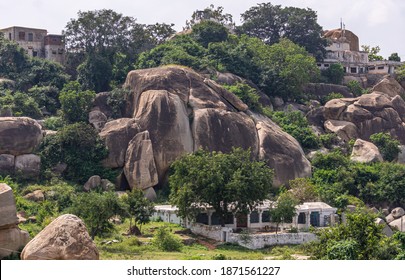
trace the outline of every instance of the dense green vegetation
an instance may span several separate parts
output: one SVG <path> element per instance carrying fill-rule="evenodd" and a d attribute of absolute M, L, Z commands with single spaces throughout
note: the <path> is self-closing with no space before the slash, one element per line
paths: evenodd
<path fill-rule="evenodd" d="M 195 218 L 198 204 L 211 204 L 218 214 L 223 225 L 230 214 L 245 213 L 253 209 L 260 201 L 271 198 L 279 203 L 270 209 L 274 223 L 288 222 L 293 217 L 295 204 L 309 201 L 320 200 L 338 208 L 341 216 L 348 204 L 353 204 L 362 210 L 347 215 L 347 223 L 316 232 L 320 241 L 301 247 L 277 247 L 254 251 L 230 244 L 218 245 L 215 249 L 199 244 L 184 245 L 186 237 L 174 231 L 184 228 L 151 220 L 153 205 L 138 188 L 120 197 L 113 190 L 97 189 L 85 192 L 82 186 L 90 176 L 95 175 L 115 181 L 119 171 L 104 168 L 101 163 L 108 152 L 98 133 L 87 121 L 97 92 L 110 91 L 106 101 L 111 110 L 111 119 L 123 117 L 129 90 L 121 88 L 129 70 L 175 64 L 189 67 L 215 79 L 218 72 L 228 72 L 240 76 L 245 81 L 223 87 L 239 97 L 251 110 L 268 116 L 301 144 L 306 152 L 323 147 L 329 149 L 338 147 L 337 135 L 331 133 L 317 136 L 302 112 L 292 110 L 274 111 L 260 103 L 260 96 L 280 97 L 285 101 L 304 103 L 312 97 L 305 96 L 302 87 L 309 82 L 342 83 L 344 72 L 342 66 L 335 64 L 320 73 L 315 60 L 324 57 L 326 43 L 321 37 L 322 28 L 317 22 L 316 14 L 313 10 L 262 3 L 242 13 L 242 26 L 236 26 L 230 14 L 224 13 L 223 8 L 210 6 L 201 13 L 194 13 L 186 24 L 190 31 L 174 35 L 173 25 L 162 23 L 148 25 L 137 23 L 135 19 L 106 9 L 95 11 L 79 12 L 76 19 L 70 19 L 64 31 L 67 50 L 65 66 L 38 58 L 28 57 L 22 48 L 0 36 L 0 78 L 9 79 L 0 83 L 0 114 L 43 119 L 43 128 L 58 131 L 47 134 L 38 152 L 41 157 L 41 175 L 35 183 L 27 181 L 14 174 L 0 179 L 13 188 L 18 211 L 24 211 L 30 219 L 19 226 L 34 236 L 55 218 L 64 213 L 75 213 L 85 222 L 90 234 L 100 249 L 102 258 L 110 259 L 263 259 L 269 257 L 280 259 L 291 259 L 293 253 L 307 253 L 317 259 L 404 259 L 405 235 L 397 232 L 392 238 L 384 237 L 379 226 L 374 223 L 375 216 L 362 209 L 366 206 L 380 208 L 405 206 L 405 165 L 395 163 L 399 150 L 398 141 L 383 133 L 373 134 L 370 139 L 379 149 L 385 162 L 368 164 L 351 162 L 348 156 L 348 147 L 342 145 L 336 150 L 323 154 L 319 153 L 312 159 L 313 173 L 312 178 L 297 178 L 279 191 L 272 186 L 273 172 L 264 163 L 252 160 L 250 151 L 235 149 L 230 153 L 200 151 L 183 157 L 173 163 L 169 180 L 170 190 L 161 200 L 178 206 L 180 217 Z M 45 193 L 44 201 L 35 202 L 25 199 L 24 195 L 39 189 Z M 356 97 L 367 92 L 357 81 L 350 81 L 347 86 Z M 372 60 L 381 60 L 378 47 L 362 46 Z M 405 82 L 405 65 L 398 69 L 396 77 L 399 82 Z M 331 92 L 321 103 L 344 96 Z M 401 60 L 394 52 L 389 59 L 395 61 Z M 116 239 L 116 243 L 106 245 L 105 239 Z M 121 224 L 112 224 L 112 218 L 120 220 Z"/>

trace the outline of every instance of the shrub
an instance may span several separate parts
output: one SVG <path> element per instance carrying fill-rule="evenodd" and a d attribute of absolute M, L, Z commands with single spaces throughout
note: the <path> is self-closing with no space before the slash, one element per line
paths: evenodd
<path fill-rule="evenodd" d="M 63 121 L 62 117 L 56 116 L 52 116 L 54 117 L 51 117 L 44 119 L 44 127 L 48 130 L 52 130 L 56 131 L 62 128 L 65 124 L 64 119 Z"/>
<path fill-rule="evenodd" d="M 18 117 L 21 116 L 32 117 L 30 118 L 38 119 L 42 117 L 42 114 L 36 101 L 31 97 L 27 94 L 22 92 L 13 92 L 9 90 L 4 90 L 6 91 L 0 92 L 0 108 L 4 109 L 8 108 L 12 110 L 13 115 Z"/>
<path fill-rule="evenodd" d="M 305 149 L 314 149 L 319 147 L 319 141 L 317 137 L 309 126 L 309 124 L 306 118 L 301 112 L 297 111 L 288 110 L 287 112 L 278 111 L 271 114 L 272 120 L 276 122 L 284 131 L 288 133 L 296 139 L 301 145 Z"/>
<path fill-rule="evenodd" d="M 96 174 L 101 176 L 106 172 L 102 167 L 100 161 L 106 157 L 108 152 L 104 145 L 104 144 L 93 127 L 83 123 L 75 123 L 64 127 L 55 135 L 46 136 L 40 148 L 40 153 L 43 171 L 50 170 L 59 163 L 64 163 L 68 166 L 63 175 L 66 179 L 81 183 L 85 183 L 88 178 Z"/>
<path fill-rule="evenodd" d="M 321 72 L 322 76 L 326 77 L 328 81 L 329 82 L 335 84 L 341 84 L 344 76 L 344 71 L 343 67 L 340 63 L 331 64 L 329 68 L 324 70 Z"/>
<path fill-rule="evenodd" d="M 344 96 L 340 93 L 330 92 L 332 93 L 329 93 L 326 97 L 322 98 L 321 102 L 323 103 L 321 104 L 325 104 L 329 101 L 335 99 L 344 98 Z"/>
<path fill-rule="evenodd" d="M 181 242 L 180 238 L 169 232 L 169 230 L 165 227 L 159 227 L 156 231 L 152 240 L 152 244 L 158 248 L 163 251 L 180 251 L 183 246 L 182 242 Z"/>
<path fill-rule="evenodd" d="M 380 132 L 372 135 L 370 137 L 371 142 L 375 144 L 379 149 L 384 160 L 391 161 L 395 160 L 398 156 L 399 152 L 401 151 L 399 147 L 400 143 L 398 140 L 392 139 L 392 137 L 387 133 Z"/>
<path fill-rule="evenodd" d="M 64 119 L 69 123 L 80 122 L 87 122 L 88 118 L 88 114 L 92 106 L 92 102 L 95 96 L 95 92 L 90 90 L 82 91 L 79 83 L 75 81 L 69 83 L 64 86 L 60 93 L 59 97 L 63 114 Z"/>
<path fill-rule="evenodd" d="M 230 86 L 224 85 L 223 87 L 237 96 L 252 110 L 259 112 L 263 111 L 260 103 L 259 100 L 260 97 L 255 89 L 244 83 L 237 83 L 235 84 Z"/>
<path fill-rule="evenodd" d="M 359 96 L 363 94 L 364 90 L 363 88 L 358 81 L 354 80 L 348 82 L 347 87 L 349 88 L 350 92 L 352 92 L 354 96 Z"/>

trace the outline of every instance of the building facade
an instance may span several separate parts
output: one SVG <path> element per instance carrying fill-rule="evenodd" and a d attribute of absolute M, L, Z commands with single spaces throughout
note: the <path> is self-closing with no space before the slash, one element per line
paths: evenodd
<path fill-rule="evenodd" d="M 333 64 L 338 63 L 342 65 L 345 73 L 350 74 L 364 74 L 368 73 L 373 74 L 393 74 L 397 68 L 404 64 L 400 62 L 386 60 L 382 61 L 369 61 L 368 52 L 360 51 L 359 44 L 359 38 L 352 32 L 343 28 L 326 31 L 323 36 L 328 40 L 329 44 L 326 48 L 326 57 L 322 62 L 318 62 L 317 64 L 321 71 L 328 68 Z"/>
<path fill-rule="evenodd" d="M 16 42 L 19 46 L 26 50 L 27 54 L 32 57 L 38 57 L 46 59 L 63 64 L 65 55 L 65 49 L 62 35 L 56 35 L 48 34 L 47 30 L 43 29 L 30 28 L 24 27 L 13 26 L 5 29 L 0 29 L 0 31 L 6 39 Z"/>

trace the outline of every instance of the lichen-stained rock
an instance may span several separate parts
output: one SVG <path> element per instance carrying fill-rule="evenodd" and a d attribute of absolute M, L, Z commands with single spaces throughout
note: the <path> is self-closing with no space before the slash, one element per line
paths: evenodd
<path fill-rule="evenodd" d="M 12 189 L 7 185 L 3 183 L 0 183 L 0 259 L 7 256 L 16 251 L 20 250 L 29 240 L 29 236 L 28 232 L 20 230 L 17 225 L 18 221 L 16 209 L 16 205 Z"/>
<path fill-rule="evenodd" d="M 329 132 L 336 133 L 341 139 L 345 141 L 350 141 L 348 140 L 352 139 L 358 138 L 358 130 L 356 126 L 353 123 L 344 121 L 332 120 L 327 120 L 324 125 L 325 126 L 325 130 Z"/>
<path fill-rule="evenodd" d="M 152 143 L 150 139 L 148 130 L 143 132 L 139 133 L 130 141 L 126 154 L 126 157 L 124 171 L 125 176 L 128 182 L 131 189 L 136 188 L 145 190 L 158 184 L 158 176 L 157 169 L 155 163 L 153 150 Z"/>
<path fill-rule="evenodd" d="M 108 122 L 104 127 L 100 133 L 100 137 L 104 140 L 106 145 L 108 149 L 108 157 L 103 161 L 103 165 L 108 168 L 114 168 L 123 167 L 125 162 L 125 156 L 128 144 L 133 137 L 139 132 L 139 128 L 134 119 L 130 118 L 123 118 Z"/>
<path fill-rule="evenodd" d="M 2 117 L 0 120 L 0 154 L 10 154 L 15 155 L 28 154 L 33 152 L 38 146 L 42 140 L 43 136 L 41 127 L 38 122 L 30 118 L 24 117 Z"/>
<path fill-rule="evenodd" d="M 83 186 L 83 189 L 87 192 L 91 191 L 92 190 L 96 189 L 96 188 L 101 186 L 101 182 L 102 180 L 100 176 L 98 175 L 92 175 Z"/>
<path fill-rule="evenodd" d="M 341 115 L 344 111 L 348 105 L 348 103 L 343 101 L 342 99 L 332 99 L 325 104 L 324 109 L 324 115 L 326 119 L 336 119 L 334 120 L 340 119 Z"/>
<path fill-rule="evenodd" d="M 396 219 L 400 218 L 405 215 L 405 211 L 404 209 L 400 207 L 398 207 L 394 208 L 391 212 L 391 216 L 392 215 L 394 219 Z"/>
<path fill-rule="evenodd" d="M 398 95 L 405 97 L 405 89 L 394 79 L 396 78 L 389 77 L 385 78 L 373 87 L 373 91 L 383 92 L 384 93 L 391 97 L 394 97 Z"/>
<path fill-rule="evenodd" d="M 32 154 L 26 154 L 22 155 L 16 156 L 15 161 L 15 172 L 20 176 L 24 178 L 34 178 L 39 176 L 41 168 L 41 160 L 40 156 Z"/>
<path fill-rule="evenodd" d="M 190 121 L 183 101 L 179 96 L 163 90 L 150 90 L 143 93 L 140 98 L 136 112 L 135 119 L 142 131 L 148 130 L 150 139 L 152 143 L 155 162 L 159 177 L 159 181 L 163 179 L 171 163 L 182 155 L 193 151 L 194 145 L 190 127 Z"/>
<path fill-rule="evenodd" d="M 7 185 L 3 183 L 0 183 L 0 214 L 1 212 L 0 219 L 0 227 L 3 227 L 9 225 L 15 225 L 18 223 L 16 207 L 14 196 L 12 189 Z"/>
<path fill-rule="evenodd" d="M 404 218 L 400 217 L 402 218 L 396 219 L 393 221 L 389 223 L 389 226 L 394 229 L 395 228 L 400 231 L 405 232 L 405 218 Z"/>
<path fill-rule="evenodd" d="M 99 253 L 94 242 L 93 242 L 88 233 L 85 225 L 81 219 L 74 215 L 66 214 L 57 218 L 46 227 L 25 246 L 21 254 L 21 259 L 26 260 L 99 260 Z"/>
<path fill-rule="evenodd" d="M 372 112 L 377 111 L 383 110 L 385 108 L 393 107 L 390 97 L 381 92 L 373 92 L 369 94 L 365 94 L 359 97 L 359 99 L 355 102 L 353 104 L 364 108 Z"/>
<path fill-rule="evenodd" d="M 8 175 L 14 172 L 15 158 L 15 156 L 14 155 L 6 154 L 0 154 L 0 175 Z"/>
<path fill-rule="evenodd" d="M 25 199 L 37 202 L 40 202 L 45 200 L 45 196 L 42 190 L 36 190 L 34 191 L 29 193 L 24 196 Z"/>
<path fill-rule="evenodd" d="M 193 123 L 193 132 L 195 144 L 195 151 L 201 148 L 213 151 L 231 152 L 233 147 L 240 147 L 246 150 L 250 148 L 253 155 L 258 155 L 258 139 L 254 121 L 247 115 L 241 112 L 233 112 L 215 109 L 209 109 L 202 109 L 195 111 Z"/>
<path fill-rule="evenodd" d="M 354 144 L 352 153 L 350 158 L 352 161 L 359 162 L 367 163 L 376 162 L 382 162 L 383 160 L 378 148 L 372 143 L 359 139 L 358 138 Z"/>
<path fill-rule="evenodd" d="M 102 130 L 107 121 L 107 117 L 104 113 L 99 110 L 92 110 L 89 114 L 89 123 L 92 124 L 95 129 L 99 132 Z"/>
<path fill-rule="evenodd" d="M 297 140 L 285 132 L 268 118 L 257 114 L 251 114 L 256 123 L 259 143 L 259 159 L 264 160 L 275 172 L 274 184 L 277 186 L 288 183 L 288 181 L 296 178 L 309 177 L 311 176 L 311 164 L 306 158 L 302 149 Z"/>

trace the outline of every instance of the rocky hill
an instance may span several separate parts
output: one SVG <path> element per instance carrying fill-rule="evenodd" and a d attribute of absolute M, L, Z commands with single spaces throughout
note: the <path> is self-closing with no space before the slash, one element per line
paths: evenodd
<path fill-rule="evenodd" d="M 131 188 L 137 187 L 143 189 L 153 196 L 153 186 L 165 184 L 168 169 L 171 163 L 182 155 L 202 148 L 214 151 L 230 152 L 233 146 L 251 150 L 252 157 L 266 161 L 269 166 L 275 170 L 274 184 L 281 185 L 294 178 L 310 176 L 311 166 L 298 142 L 288 134 L 283 131 L 267 117 L 251 112 L 241 100 L 211 80 L 207 79 L 188 68 L 170 66 L 166 67 L 133 71 L 128 74 L 125 86 L 131 90 L 126 100 L 125 118 L 118 119 L 107 122 L 99 134 L 107 145 L 109 150 L 108 158 L 104 162 L 105 166 L 111 168 L 123 168 L 125 177 Z M 101 102 L 101 95 L 91 115 L 108 115 L 110 110 L 107 104 Z"/>

